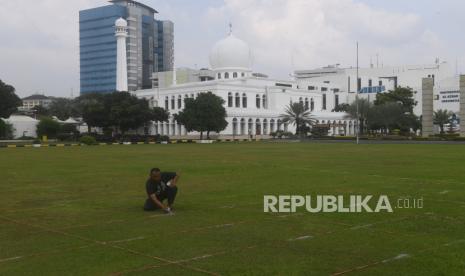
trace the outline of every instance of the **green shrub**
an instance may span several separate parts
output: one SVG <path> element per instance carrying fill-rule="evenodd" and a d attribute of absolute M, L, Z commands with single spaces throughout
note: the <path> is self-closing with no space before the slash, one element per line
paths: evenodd
<path fill-rule="evenodd" d="M 60 123 L 59 123 L 51 118 L 45 117 L 42 117 L 37 125 L 37 133 L 38 137 L 47 136 L 47 138 L 49 138 L 53 139 L 57 137 L 57 135 L 60 131 L 61 127 Z"/>
<path fill-rule="evenodd" d="M 93 145 L 97 144 L 97 142 L 95 138 L 91 136 L 82 136 L 80 139 L 80 143 L 87 145 Z"/>
<path fill-rule="evenodd" d="M 14 130 L 13 125 L 0 119 L 0 139 L 13 139 L 13 134 Z"/>

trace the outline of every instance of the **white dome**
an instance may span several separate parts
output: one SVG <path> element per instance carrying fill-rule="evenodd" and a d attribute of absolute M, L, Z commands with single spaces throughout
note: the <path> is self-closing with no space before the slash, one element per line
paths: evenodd
<path fill-rule="evenodd" d="M 115 21 L 115 26 L 118 27 L 127 27 L 127 21 L 124 19 L 120 17 L 120 18 Z"/>
<path fill-rule="evenodd" d="M 217 42 L 213 47 L 210 53 L 210 64 L 213 70 L 230 69 L 237 69 L 250 70 L 251 64 L 251 52 L 248 44 L 231 34 L 224 39 Z"/>

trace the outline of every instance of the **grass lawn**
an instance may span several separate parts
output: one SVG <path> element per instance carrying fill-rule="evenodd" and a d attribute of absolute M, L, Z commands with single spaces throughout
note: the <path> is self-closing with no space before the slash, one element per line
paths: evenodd
<path fill-rule="evenodd" d="M 223 143 L 208 145 L 190 144 L 0 149 L 0 275 L 289 275 L 465 275 L 465 145 L 370 145 L 291 143 Z M 393 204 L 401 197 L 423 198 L 425 207 L 416 209 L 394 209 L 394 213 L 308 213 L 304 209 L 294 214 L 263 213 L 263 195 L 388 195 Z M 166 171 L 180 171 L 179 192 L 176 201 L 176 216 L 167 216 L 157 212 L 143 212 L 142 206 L 146 196 L 144 184 L 150 168 L 156 166 Z"/>

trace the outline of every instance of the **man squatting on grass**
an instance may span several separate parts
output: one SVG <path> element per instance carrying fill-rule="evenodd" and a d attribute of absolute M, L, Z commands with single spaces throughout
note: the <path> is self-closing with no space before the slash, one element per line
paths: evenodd
<path fill-rule="evenodd" d="M 169 214 L 172 212 L 172 208 L 177 192 L 177 187 L 176 185 L 179 178 L 179 174 L 175 172 L 161 172 L 159 168 L 154 168 L 150 170 L 150 176 L 146 183 L 146 190 L 148 197 L 146 200 L 144 207 L 144 211 L 151 211 L 159 209 L 163 210 L 165 213 Z M 166 199 L 168 200 L 168 204 L 166 206 L 162 203 Z"/>

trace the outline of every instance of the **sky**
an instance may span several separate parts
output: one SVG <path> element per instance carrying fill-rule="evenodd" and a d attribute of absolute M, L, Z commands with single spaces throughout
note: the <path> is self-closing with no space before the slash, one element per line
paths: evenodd
<path fill-rule="evenodd" d="M 229 22 L 233 25 L 233 34 L 250 45 L 253 55 L 253 70 L 278 78 L 288 79 L 294 70 L 315 68 L 336 64 L 345 67 L 356 66 L 356 40 L 360 45 L 360 66 L 367 67 L 372 63 L 379 66 L 434 63 L 436 58 L 449 62 L 454 72 L 465 73 L 465 18 L 461 14 L 465 9 L 465 1 L 459 0 L 237 0 L 139 0 L 159 11 L 155 18 L 172 20 L 175 25 L 175 67 L 208 68 L 208 54 L 215 42 L 225 37 L 229 31 Z M 16 92 L 21 98 L 35 93 L 66 97 L 79 95 L 79 36 L 78 32 L 79 10 L 107 5 L 107 0 L 18 0 L 12 1 L 0 0 L 0 79 L 16 88 Z"/>

